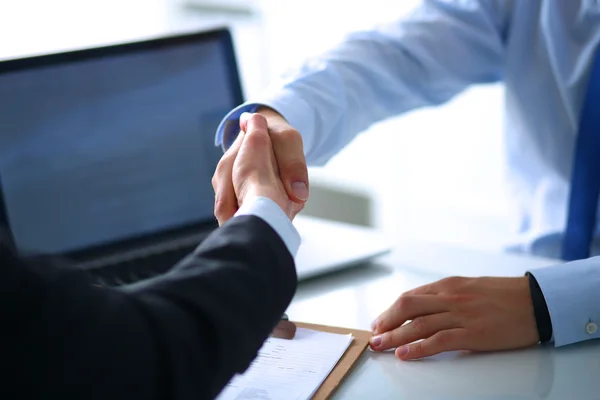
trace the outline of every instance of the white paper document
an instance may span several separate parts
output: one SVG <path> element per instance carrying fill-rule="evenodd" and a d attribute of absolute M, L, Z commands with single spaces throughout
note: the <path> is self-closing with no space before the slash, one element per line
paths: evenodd
<path fill-rule="evenodd" d="M 265 341 L 256 358 L 245 373 L 234 377 L 216 400 L 308 400 L 317 390 L 349 347 L 353 339 L 352 334 L 344 335 L 298 328 L 294 340 L 270 338 Z"/>

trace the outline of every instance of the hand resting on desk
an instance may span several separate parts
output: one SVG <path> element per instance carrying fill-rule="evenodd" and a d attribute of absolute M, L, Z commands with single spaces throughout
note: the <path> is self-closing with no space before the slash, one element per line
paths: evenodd
<path fill-rule="evenodd" d="M 533 345 L 539 342 L 551 342 L 557 347 L 590 340 L 599 340 L 600 305 L 600 257 L 587 258 L 528 271 L 525 277 L 515 278 L 466 278 L 452 277 L 414 289 L 404 294 L 373 323 L 372 329 L 376 334 L 371 341 L 371 347 L 378 351 L 396 348 L 396 355 L 402 359 L 416 359 L 447 351 L 458 350 L 489 351 L 515 349 Z"/>
<path fill-rule="evenodd" d="M 396 348 L 395 353 L 398 358 L 405 360 L 422 358 L 443 352 L 458 350 L 491 351 L 521 348 L 536 344 L 539 340 L 528 281 L 528 277 L 510 278 L 469 278 L 451 277 L 414 289 L 403 294 L 384 312 L 373 323 L 372 330 L 376 335 L 371 340 L 371 348 L 376 351 L 381 351 Z"/>

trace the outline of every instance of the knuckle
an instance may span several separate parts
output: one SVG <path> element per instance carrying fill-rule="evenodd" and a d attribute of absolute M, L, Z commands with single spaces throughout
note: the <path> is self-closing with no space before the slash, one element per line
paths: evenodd
<path fill-rule="evenodd" d="M 287 140 L 295 142 L 299 144 L 303 143 L 302 137 L 298 130 L 297 130 L 293 128 L 289 128 L 284 131 Z"/>
<path fill-rule="evenodd" d="M 260 134 L 259 132 L 255 132 L 250 134 L 247 134 L 244 141 L 247 146 L 250 146 L 255 149 L 259 149 L 263 150 L 271 147 L 269 136 L 265 134 Z"/>
<path fill-rule="evenodd" d="M 227 176 L 227 172 L 230 168 L 232 165 L 232 161 L 233 161 L 230 156 L 226 155 L 224 155 L 218 163 L 213 176 L 213 180 L 216 180 L 217 182 Z"/>
<path fill-rule="evenodd" d="M 446 296 L 446 301 L 451 304 L 457 306 L 459 306 L 463 309 L 464 305 L 468 304 L 473 300 L 473 296 L 468 294 L 456 293 Z"/>
<path fill-rule="evenodd" d="M 214 210 L 214 214 L 217 219 L 220 220 L 226 217 L 226 215 L 229 209 L 229 201 L 225 198 L 221 196 L 217 196 L 215 199 Z"/>
<path fill-rule="evenodd" d="M 289 126 L 282 129 L 281 128 L 277 129 L 277 127 L 270 132 L 273 140 L 279 143 L 284 143 L 288 146 L 298 147 L 302 148 L 303 144 L 302 136 L 299 131 Z"/>
<path fill-rule="evenodd" d="M 397 310 L 401 310 L 405 309 L 410 308 L 414 301 L 414 300 L 413 296 L 409 295 L 401 295 L 396 301 L 395 307 Z"/>
<path fill-rule="evenodd" d="M 450 277 L 445 278 L 440 282 L 442 283 L 442 287 L 448 289 L 453 290 L 457 288 L 462 284 L 463 278 L 456 276 L 452 276 Z"/>
<path fill-rule="evenodd" d="M 452 331 L 446 330 L 437 333 L 433 339 L 435 346 L 442 349 L 452 348 L 456 340 L 455 334 Z"/>
<path fill-rule="evenodd" d="M 445 284 L 451 286 L 457 283 L 460 278 L 457 276 L 449 276 L 451 277 L 447 277 L 442 280 Z"/>
<path fill-rule="evenodd" d="M 252 113 L 248 120 L 248 123 L 257 124 L 261 124 L 261 126 L 265 126 L 267 123 L 266 118 L 262 115 L 258 113 L 254 113 L 253 115 Z"/>
<path fill-rule="evenodd" d="M 376 327 L 379 331 L 386 330 L 389 326 L 389 316 L 390 310 L 387 310 L 377 318 Z"/>
<path fill-rule="evenodd" d="M 388 332 L 381 334 L 381 343 L 380 348 L 386 349 L 391 347 L 393 343 L 393 339 L 389 332 Z"/>
<path fill-rule="evenodd" d="M 410 354 L 415 357 L 420 357 L 425 353 L 425 349 L 423 345 L 423 341 L 419 341 L 414 343 L 410 345 Z"/>
<path fill-rule="evenodd" d="M 426 318 L 420 317 L 418 317 L 411 321 L 411 326 L 414 331 L 419 334 L 424 334 L 428 331 L 429 324 Z"/>

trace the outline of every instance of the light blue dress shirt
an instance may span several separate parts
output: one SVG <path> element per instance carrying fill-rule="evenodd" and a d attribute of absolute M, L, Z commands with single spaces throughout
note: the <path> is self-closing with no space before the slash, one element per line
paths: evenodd
<path fill-rule="evenodd" d="M 505 156 L 519 230 L 516 234 L 516 250 L 551 256 L 558 256 L 565 224 L 574 145 L 591 63 L 600 37 L 600 0 L 428 0 L 406 18 L 373 30 L 351 34 L 334 49 L 305 63 L 276 82 L 260 97 L 233 110 L 218 128 L 216 143 L 220 144 L 227 121 L 235 120 L 244 111 L 254 111 L 258 105 L 267 105 L 282 114 L 303 136 L 307 163 L 321 166 L 359 134 L 375 122 L 418 108 L 444 103 L 470 85 L 503 81 L 505 85 Z M 600 260 L 591 259 L 535 272 L 551 312 L 555 343 L 561 345 L 600 336 L 588 333 L 590 320 L 600 323 Z M 596 240 L 593 251 L 600 249 L 600 241 Z M 228 126 L 235 131 L 235 123 Z"/>

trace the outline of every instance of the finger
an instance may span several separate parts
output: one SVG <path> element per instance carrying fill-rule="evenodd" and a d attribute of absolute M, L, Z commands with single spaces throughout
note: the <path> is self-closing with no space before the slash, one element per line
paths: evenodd
<path fill-rule="evenodd" d="M 409 320 L 419 317 L 448 311 L 448 306 L 443 297 L 435 295 L 408 295 L 404 294 L 398 298 L 395 302 L 374 321 L 372 325 L 372 331 L 375 333 L 383 333 L 394 329 L 400 326 Z"/>
<path fill-rule="evenodd" d="M 435 355 L 443 352 L 460 350 L 464 350 L 466 347 L 465 339 L 466 330 L 463 328 L 455 328 L 438 332 L 430 337 L 421 341 L 413 343 L 397 348 L 395 352 L 396 356 L 403 360 L 407 360 L 418 359 Z"/>
<path fill-rule="evenodd" d="M 304 154 L 302 138 L 298 131 L 291 129 L 287 129 L 283 131 L 271 133 L 271 138 L 275 155 L 279 169 L 281 178 L 289 198 L 294 202 L 304 204 L 309 196 L 309 187 L 308 172 Z"/>
<path fill-rule="evenodd" d="M 273 174 L 274 170 L 274 160 L 272 144 L 268 131 L 268 127 L 266 119 L 261 114 L 243 114 L 240 123 L 241 128 L 245 131 L 244 138 L 238 157 L 240 157 L 239 172 L 242 176 L 248 176 L 251 174 L 256 174 L 260 175 L 266 173 Z"/>
<path fill-rule="evenodd" d="M 240 127 L 246 134 L 246 138 L 251 136 L 255 136 L 264 137 L 268 139 L 269 143 L 271 142 L 268 132 L 268 127 L 266 119 L 262 115 L 258 114 L 253 114 L 243 113 L 240 119 Z"/>
<path fill-rule="evenodd" d="M 444 312 L 415 318 L 410 322 L 390 331 L 371 338 L 370 343 L 371 348 L 376 351 L 382 351 L 403 346 L 421 339 L 427 338 L 441 331 L 459 327 L 458 324 L 449 312 Z"/>
<path fill-rule="evenodd" d="M 297 329 L 295 323 L 287 320 L 281 320 L 278 324 L 274 329 L 272 333 L 273 337 L 284 339 L 293 339 L 295 335 Z"/>
<path fill-rule="evenodd" d="M 239 123 L 239 127 L 241 131 L 246 132 L 247 130 L 247 126 L 249 118 L 253 115 L 247 112 L 245 112 L 240 115 Z"/>
<path fill-rule="evenodd" d="M 241 131 L 232 145 L 226 152 L 219 162 L 212 180 L 215 195 L 214 214 L 217 219 L 220 226 L 229 220 L 238 211 L 238 201 L 234 189 L 232 178 L 233 165 L 242 143 L 244 134 Z"/>

